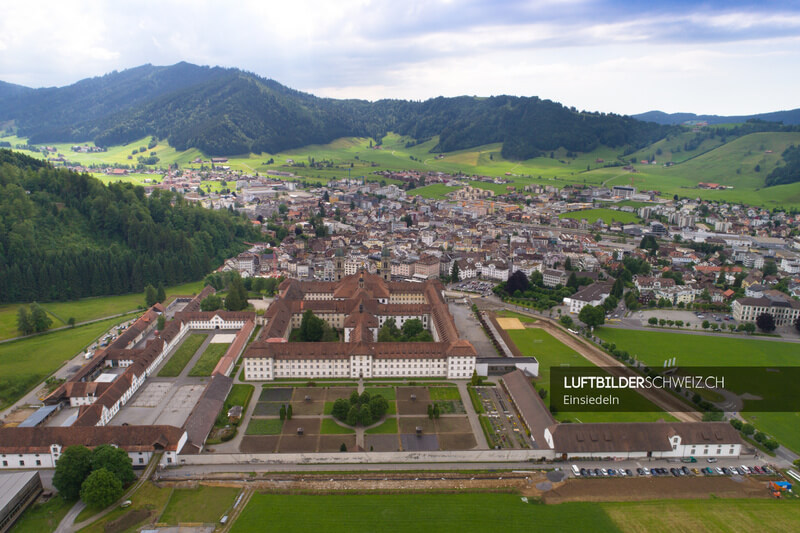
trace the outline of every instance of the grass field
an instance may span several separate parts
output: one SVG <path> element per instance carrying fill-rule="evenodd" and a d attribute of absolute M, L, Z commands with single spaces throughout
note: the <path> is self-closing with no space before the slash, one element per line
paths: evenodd
<path fill-rule="evenodd" d="M 521 322 L 526 323 L 535 323 L 536 319 L 513 311 L 505 310 L 501 310 L 496 314 L 501 317 L 518 318 Z"/>
<path fill-rule="evenodd" d="M 432 401 L 443 400 L 455 400 L 460 401 L 461 397 L 460 393 L 457 387 L 429 387 L 428 389 Z"/>
<path fill-rule="evenodd" d="M 566 218 L 578 220 L 586 219 L 589 224 L 594 224 L 599 218 L 606 224 L 610 224 L 613 222 L 617 222 L 625 224 L 637 223 L 640 220 L 636 214 L 605 208 L 590 209 L 563 213 L 558 217 L 562 219 Z"/>
<path fill-rule="evenodd" d="M 356 433 L 354 429 L 341 426 L 332 419 L 328 418 L 323 418 L 321 422 L 320 434 L 351 434 Z"/>
<path fill-rule="evenodd" d="M 77 323 L 136 310 L 145 304 L 143 293 L 132 293 L 130 294 L 90 298 L 66 302 L 53 302 L 40 304 L 53 318 L 53 327 L 65 326 L 70 317 L 75 318 Z M 18 335 L 16 328 L 17 312 L 19 307 L 27 304 L 18 303 L 0 306 L 0 340 L 14 337 Z M 203 287 L 202 281 L 198 281 L 167 288 L 166 292 L 168 299 L 176 295 L 190 295 L 199 293 Z"/>
<path fill-rule="evenodd" d="M 398 423 L 397 418 L 391 417 L 393 418 L 388 418 L 381 424 L 372 428 L 365 430 L 365 434 L 394 434 L 398 433 Z"/>
<path fill-rule="evenodd" d="M 230 347 L 230 344 L 222 343 L 210 343 L 207 347 L 194 366 L 190 371 L 188 375 L 192 377 L 210 376 L 220 359 Z"/>
<path fill-rule="evenodd" d="M 114 318 L 86 325 L 10 342 L 0 344 L 0 408 L 4 408 L 13 403 L 55 371 L 59 366 L 73 357 L 113 326 L 125 320 L 125 318 Z"/>
<path fill-rule="evenodd" d="M 795 530 L 800 522 L 800 505 L 794 502 L 767 500 L 675 500 L 621 503 L 571 503 L 548 505 L 522 502 L 517 494 L 468 494 L 327 495 L 289 495 L 255 494 L 231 530 L 236 533 L 263 531 L 265 523 L 285 532 L 315 531 L 355 533 L 377 531 L 388 533 L 416 532 L 422 530 L 440 533 L 474 531 L 530 532 L 535 531 L 627 532 L 669 533 L 705 531 L 738 533 L 744 531 L 782 532 Z"/>
<path fill-rule="evenodd" d="M 158 522 L 174 525 L 184 522 L 197 522 L 216 524 L 231 508 L 240 490 L 236 488 L 201 486 L 195 489 L 174 489 L 165 509 Z"/>
<path fill-rule="evenodd" d="M 16 533 L 50 533 L 56 530 L 57 526 L 69 510 L 75 503 L 74 501 L 68 502 L 64 500 L 59 496 L 55 495 L 47 502 L 40 504 L 35 504 L 24 512 L 24 513 L 13 527 L 12 531 Z"/>
<path fill-rule="evenodd" d="M 613 328 L 598 328 L 595 333 L 608 342 L 616 344 L 619 349 L 625 350 L 638 359 L 654 367 L 661 367 L 665 359 L 676 357 L 678 366 L 732 367 L 743 366 L 761 367 L 748 372 L 744 375 L 726 375 L 726 388 L 739 394 L 747 392 L 765 398 L 784 389 L 780 384 L 783 376 L 770 367 L 796 366 L 800 347 L 796 344 L 748 338 L 730 338 L 651 331 L 638 331 Z M 744 413 L 758 429 L 773 436 L 784 445 L 796 451 L 800 451 L 800 413 L 794 412 Z"/>
<path fill-rule="evenodd" d="M 396 401 L 396 392 L 394 387 L 365 387 L 364 391 L 367 392 L 372 396 L 380 396 L 384 397 L 388 401 Z"/>
<path fill-rule="evenodd" d="M 543 330 L 535 328 L 520 330 L 508 330 L 507 332 L 524 356 L 535 356 L 539 362 L 539 376 L 535 382 L 537 389 L 550 390 L 550 367 L 567 366 L 593 366 L 588 361 Z M 613 413 L 609 412 L 581 412 L 577 413 L 559 412 L 555 416 L 559 421 L 572 420 L 583 422 L 630 422 L 666 420 L 674 420 L 674 418 L 652 406 L 652 412 Z M 633 401 L 639 403 L 648 401 L 633 391 L 620 395 L 621 401 Z M 545 399 L 545 403 L 549 406 L 550 394 Z"/>
<path fill-rule="evenodd" d="M 439 183 L 433 184 L 411 190 L 406 193 L 410 196 L 420 196 L 424 198 L 435 199 L 446 199 L 448 193 L 456 191 L 460 189 L 459 187 L 452 187 Z"/>
<path fill-rule="evenodd" d="M 123 531 L 121 528 L 117 529 L 112 525 L 124 523 L 129 526 L 125 531 L 137 531 L 140 526 L 149 520 L 150 513 L 158 516 L 165 508 L 173 492 L 173 488 L 165 486 L 159 487 L 148 481 L 143 484 L 130 498 L 131 506 L 125 509 L 117 507 L 102 518 L 94 522 L 79 532 L 84 533 L 105 533 L 109 531 Z M 138 521 L 133 518 L 138 515 L 143 516 Z M 143 511 L 147 511 L 149 515 L 144 515 Z"/>
<path fill-rule="evenodd" d="M 280 434 L 283 423 L 280 419 L 265 419 L 251 418 L 245 433 L 247 435 L 276 435 Z"/>
<path fill-rule="evenodd" d="M 190 334 L 173 354 L 159 372 L 157 377 L 177 377 L 181 372 L 209 335 L 205 334 Z"/>

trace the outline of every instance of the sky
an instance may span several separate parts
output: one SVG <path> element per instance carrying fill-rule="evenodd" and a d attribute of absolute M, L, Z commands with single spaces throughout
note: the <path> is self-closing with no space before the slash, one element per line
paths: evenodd
<path fill-rule="evenodd" d="M 654 110 L 730 115 L 759 113 L 800 107 L 800 1 L 729 1 L 481 0 L 227 0 L 48 1 L 30 0 L 5 4 L 0 19 L 0 80 L 35 87 L 68 85 L 78 80 L 144 64 L 167 65 L 182 61 L 203 65 L 236 67 L 319 96 L 368 99 L 395 98 L 421 100 L 437 96 L 510 94 L 546 98 L 584 110 L 631 114 Z"/>

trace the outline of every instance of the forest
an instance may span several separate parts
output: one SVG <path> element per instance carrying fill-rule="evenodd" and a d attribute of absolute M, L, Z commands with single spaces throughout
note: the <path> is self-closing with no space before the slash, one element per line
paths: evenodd
<path fill-rule="evenodd" d="M 260 234 L 244 216 L 227 210 L 213 211 L 186 201 L 179 194 L 156 190 L 147 198 L 143 188 L 123 183 L 106 186 L 92 176 L 54 168 L 50 164 L 0 148 L 0 303 L 63 300 L 142 291 L 146 284 L 167 286 L 200 279 L 222 263 L 225 259 L 246 250 L 245 241 L 259 240 Z"/>
<path fill-rule="evenodd" d="M 675 128 L 618 115 L 582 111 L 536 97 L 513 96 L 434 98 L 423 102 L 400 100 L 365 101 L 319 98 L 238 69 L 210 68 L 181 63 L 168 67 L 143 66 L 90 79 L 62 88 L 0 90 L 0 121 L 14 121 L 16 132 L 33 143 L 94 141 L 99 146 L 119 145 L 150 135 L 166 140 L 179 150 L 195 147 L 210 155 L 232 155 L 244 153 L 275 153 L 312 144 L 323 144 L 345 136 L 372 137 L 378 141 L 391 130 L 418 140 L 440 136 L 433 152 L 453 151 L 496 142 L 504 142 L 503 157 L 522 160 L 562 147 L 574 151 L 590 151 L 599 145 L 642 147 L 664 137 Z"/>

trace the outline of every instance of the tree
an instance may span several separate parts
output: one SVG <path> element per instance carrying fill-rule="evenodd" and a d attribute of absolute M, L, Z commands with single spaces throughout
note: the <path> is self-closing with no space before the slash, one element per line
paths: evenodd
<path fill-rule="evenodd" d="M 617 298 L 622 298 L 624 290 L 624 282 L 618 278 L 614 283 L 611 290 L 611 294 Z"/>
<path fill-rule="evenodd" d="M 92 452 L 84 446 L 77 445 L 68 447 L 64 450 L 57 462 L 53 479 L 53 485 L 65 500 L 76 500 L 80 495 L 81 485 L 90 473 L 92 468 Z"/>
<path fill-rule="evenodd" d="M 653 325 L 657 325 L 658 323 L 658 318 L 656 317 L 650 317 L 648 320 L 648 324 Z"/>
<path fill-rule="evenodd" d="M 225 308 L 230 311 L 237 311 L 245 309 L 248 305 L 247 298 L 247 293 L 242 280 L 238 275 L 232 279 L 228 294 L 225 300 Z"/>
<path fill-rule="evenodd" d="M 147 308 L 151 307 L 157 302 L 157 298 L 158 294 L 156 289 L 153 285 L 149 284 L 145 288 L 145 301 Z"/>
<path fill-rule="evenodd" d="M 221 297 L 215 294 L 212 294 L 202 300 L 200 306 L 202 311 L 206 312 L 219 310 L 222 306 L 223 302 Z"/>
<path fill-rule="evenodd" d="M 456 283 L 460 281 L 460 274 L 459 267 L 457 261 L 454 261 L 451 269 L 450 276 L 450 280 L 452 283 Z"/>
<path fill-rule="evenodd" d="M 602 306 L 596 306 L 586 305 L 581 310 L 578 317 L 583 323 L 592 328 L 603 324 L 605 320 L 605 313 Z"/>
<path fill-rule="evenodd" d="M 654 252 L 658 250 L 659 246 L 656 239 L 653 235 L 645 235 L 640 243 L 640 248 L 649 250 L 650 252 Z"/>
<path fill-rule="evenodd" d="M 94 471 L 101 469 L 105 469 L 113 474 L 121 483 L 124 486 L 134 481 L 135 477 L 133 471 L 131 457 L 123 450 L 108 444 L 104 444 L 95 448 L 92 452 L 91 464 Z"/>
<path fill-rule="evenodd" d="M 559 321 L 564 327 L 571 328 L 573 327 L 574 323 L 573 319 L 569 316 L 568 315 L 564 315 L 560 317 Z"/>
<path fill-rule="evenodd" d="M 323 339 L 325 321 L 324 320 L 315 316 L 312 310 L 308 309 L 303 313 L 300 328 L 300 340 L 304 342 L 319 342 Z"/>
<path fill-rule="evenodd" d="M 281 421 L 284 421 L 286 418 L 286 406 L 283 404 L 281 404 L 279 412 L 279 416 Z"/>
<path fill-rule="evenodd" d="M 708 320 L 704 320 L 702 323 L 702 328 L 705 329 L 709 329 L 710 325 L 710 323 Z"/>
<path fill-rule="evenodd" d="M 764 265 L 762 269 L 764 276 L 776 275 L 778 271 L 777 264 L 775 261 L 765 261 Z"/>
<path fill-rule="evenodd" d="M 76 319 L 73 317 L 69 317 L 67 323 L 70 327 L 74 328 L 76 323 Z"/>
<path fill-rule="evenodd" d="M 163 303 L 166 299 L 166 295 L 163 283 L 159 283 L 159 285 L 157 291 L 157 300 L 159 303 Z"/>
<path fill-rule="evenodd" d="M 19 332 L 23 335 L 28 335 L 34 332 L 34 329 L 30 313 L 27 308 L 23 307 L 18 307 L 17 320 L 17 328 Z"/>
<path fill-rule="evenodd" d="M 433 413 L 433 418 L 438 419 L 440 416 L 440 408 L 438 404 L 434 404 L 433 407 L 432 411 Z"/>
<path fill-rule="evenodd" d="M 433 406 L 432 404 L 428 404 L 427 407 L 427 414 L 430 420 L 431 418 L 431 421 L 434 417 L 433 410 Z"/>
<path fill-rule="evenodd" d="M 476 370 L 473 370 L 473 374 L 472 375 L 470 384 L 473 386 L 480 386 L 482 382 L 482 378 L 478 375 Z"/>
<path fill-rule="evenodd" d="M 521 271 L 517 270 L 511 275 L 506 283 L 506 290 L 509 295 L 513 295 L 518 290 L 523 293 L 529 289 L 530 283 L 527 276 Z"/>
<path fill-rule="evenodd" d="M 749 436 L 755 433 L 755 428 L 752 424 L 746 423 L 744 423 L 741 428 L 741 431 L 744 435 Z"/>
<path fill-rule="evenodd" d="M 101 468 L 92 472 L 86 479 L 82 485 L 80 491 L 80 497 L 89 508 L 101 509 L 109 506 L 122 496 L 123 492 L 123 486 L 119 479 L 110 471 L 104 468 Z"/>
<path fill-rule="evenodd" d="M 395 342 L 399 339 L 401 334 L 399 329 L 397 328 L 395 318 L 389 318 L 380 329 L 378 333 L 378 342 Z"/>
<path fill-rule="evenodd" d="M 166 320 L 165 316 L 161 313 L 158 317 L 157 322 L 157 328 L 160 332 L 164 329 Z"/>
<path fill-rule="evenodd" d="M 577 278 L 575 272 L 571 272 L 567 282 L 566 286 L 571 288 L 577 290 L 578 286 L 579 286 Z"/>
<path fill-rule="evenodd" d="M 570 257 L 567 257 L 565 260 L 564 265 L 564 269 L 567 271 L 572 271 L 573 269 L 572 262 Z"/>
<path fill-rule="evenodd" d="M 759 329 L 767 333 L 773 332 L 776 328 L 774 317 L 769 313 L 764 312 L 760 314 L 756 319 L 756 324 Z"/>
<path fill-rule="evenodd" d="M 292 406 L 290 403 L 287 407 L 286 412 L 286 418 L 287 420 L 291 420 L 292 418 Z"/>
<path fill-rule="evenodd" d="M 52 319 L 50 319 L 46 312 L 41 306 L 34 302 L 31 306 L 31 312 L 30 316 L 32 325 L 35 332 L 39 332 L 46 331 L 52 324 Z"/>
<path fill-rule="evenodd" d="M 744 331 L 751 334 L 755 332 L 756 328 L 755 324 L 751 322 L 749 322 L 744 324 Z"/>
<path fill-rule="evenodd" d="M 347 447 L 345 443 L 341 443 L 340 448 L 340 452 L 347 452 Z"/>
<path fill-rule="evenodd" d="M 420 319 L 411 319 L 405 321 L 401 329 L 402 335 L 403 333 L 404 340 L 413 338 L 420 334 L 424 330 L 423 325 Z"/>

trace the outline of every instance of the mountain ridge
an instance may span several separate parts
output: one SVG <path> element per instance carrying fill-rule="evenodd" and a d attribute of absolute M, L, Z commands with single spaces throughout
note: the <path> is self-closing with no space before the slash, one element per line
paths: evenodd
<path fill-rule="evenodd" d="M 676 112 L 678 113 L 666 113 L 658 110 L 654 110 L 643 113 L 631 115 L 634 118 L 641 120 L 653 122 L 663 125 L 677 125 L 692 121 L 701 122 L 706 122 L 710 125 L 716 124 L 737 123 L 746 122 L 750 120 L 758 120 L 770 122 L 780 122 L 787 125 L 795 125 L 800 124 L 800 108 L 795 109 L 748 115 L 722 116 L 724 115 L 700 115 L 692 113 Z"/>

